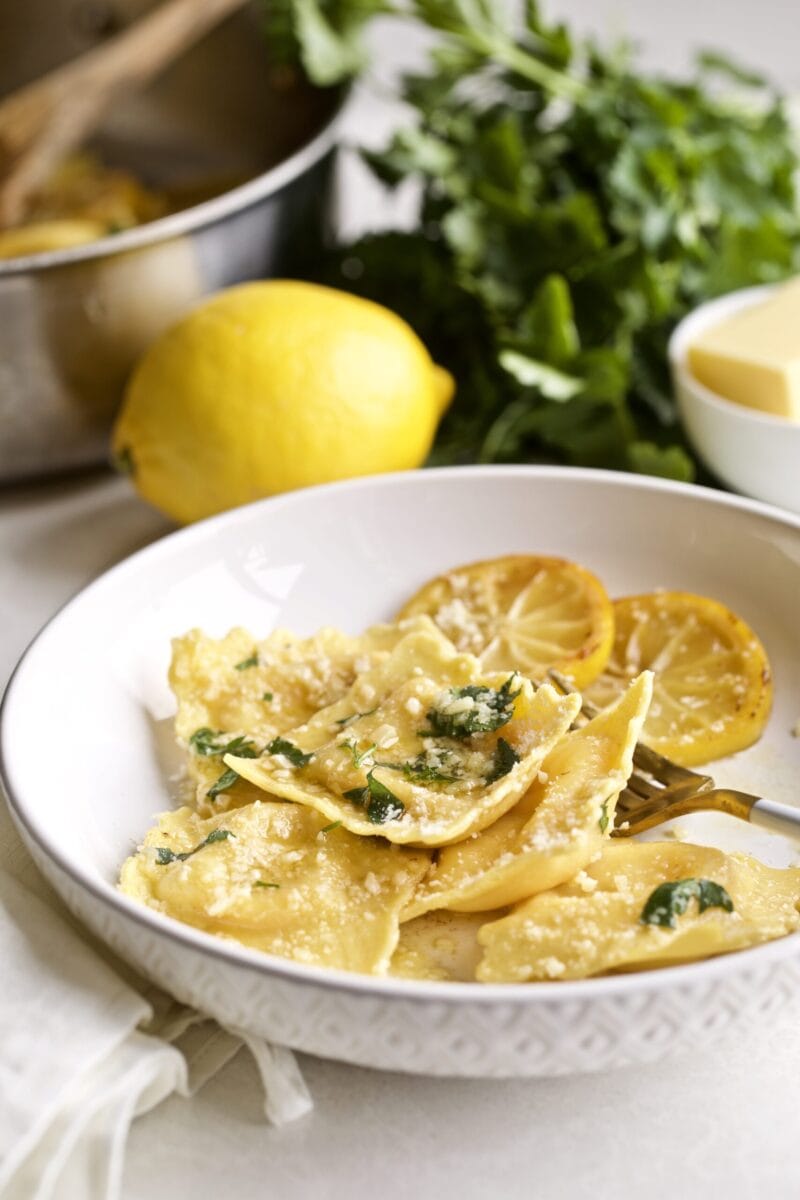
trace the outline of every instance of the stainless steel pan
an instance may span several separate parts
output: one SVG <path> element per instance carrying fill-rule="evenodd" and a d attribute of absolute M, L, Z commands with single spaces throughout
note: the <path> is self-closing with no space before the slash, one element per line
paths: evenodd
<path fill-rule="evenodd" d="M 214 198 L 138 228 L 76 248 L 0 262 L 0 480 L 6 481 L 95 463 L 107 455 L 108 430 L 131 367 L 152 339 L 205 295 L 238 281 L 293 272 L 314 249 L 323 225 L 341 96 L 296 82 L 275 86 L 255 5 L 227 21 L 141 95 L 126 100 L 111 112 L 93 142 L 108 162 L 131 168 L 156 187 L 179 188 L 224 178 L 247 180 Z M 153 5 L 150 0 L 0 0 L 0 96 L 84 49 Z"/>

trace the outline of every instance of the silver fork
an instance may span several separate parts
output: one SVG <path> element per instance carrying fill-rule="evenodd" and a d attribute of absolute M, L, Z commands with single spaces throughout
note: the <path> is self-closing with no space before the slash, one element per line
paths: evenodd
<path fill-rule="evenodd" d="M 716 786 L 713 777 L 683 768 L 640 742 L 634 750 L 634 770 L 617 803 L 613 836 L 624 837 L 645 831 L 673 818 L 700 811 L 722 812 L 788 837 L 800 837 L 800 810 L 741 791 Z M 577 693 L 568 678 L 551 669 L 547 674 L 563 693 Z M 586 720 L 595 717 L 600 710 L 582 697 L 581 713 Z"/>

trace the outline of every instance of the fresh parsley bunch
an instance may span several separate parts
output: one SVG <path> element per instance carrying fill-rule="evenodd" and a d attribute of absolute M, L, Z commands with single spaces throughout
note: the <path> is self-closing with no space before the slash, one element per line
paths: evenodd
<path fill-rule="evenodd" d="M 761 79 L 710 53 L 699 57 L 692 78 L 678 83 L 641 72 L 628 49 L 605 53 L 594 43 L 576 44 L 563 24 L 547 25 L 533 0 L 513 19 L 498 0 L 412 0 L 401 7 L 389 0 L 276 0 L 271 9 L 293 33 L 311 78 L 327 85 L 353 72 L 362 61 L 357 34 L 366 19 L 382 11 L 408 16 L 440 32 L 427 72 L 404 78 L 401 94 L 417 116 L 370 165 L 390 185 L 415 176 L 423 184 L 419 230 L 372 237 L 343 250 L 328 267 L 326 279 L 393 307 L 410 322 L 458 382 L 458 396 L 438 435 L 434 462 L 558 460 L 690 479 L 694 466 L 682 445 L 667 372 L 666 341 L 677 319 L 703 300 L 736 287 L 779 280 L 797 269 L 800 228 L 796 182 L 798 159 L 783 103 Z"/>

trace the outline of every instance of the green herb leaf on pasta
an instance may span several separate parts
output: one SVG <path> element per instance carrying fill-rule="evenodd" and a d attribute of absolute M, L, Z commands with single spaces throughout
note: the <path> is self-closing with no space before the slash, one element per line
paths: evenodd
<path fill-rule="evenodd" d="M 513 718 L 514 702 L 521 692 L 521 685 L 514 686 L 519 676 L 510 675 L 499 690 L 477 685 L 449 689 L 438 698 L 436 704 L 426 713 L 430 728 L 419 731 L 421 737 L 449 737 L 459 740 L 465 740 L 476 734 L 491 732 L 503 726 Z"/>
<path fill-rule="evenodd" d="M 373 743 L 360 752 L 356 742 L 352 740 L 346 740 L 342 744 L 350 753 L 353 766 L 358 769 L 367 761 L 371 759 L 374 752 L 377 748 L 377 743 Z"/>
<path fill-rule="evenodd" d="M 343 793 L 344 797 L 361 807 L 365 807 L 368 820 L 374 824 L 385 824 L 386 822 L 399 819 L 405 811 L 404 804 L 389 788 L 373 776 L 374 767 L 367 775 L 366 786 L 349 789 Z"/>
<path fill-rule="evenodd" d="M 163 866 L 175 861 L 185 861 L 206 846 L 237 836 L 229 830 L 218 828 L 211 831 L 206 838 L 191 850 L 183 852 L 175 852 L 166 847 L 156 847 L 156 863 Z"/>
<path fill-rule="evenodd" d="M 246 670 L 257 666 L 259 663 L 259 657 L 257 652 L 253 652 L 250 656 L 236 664 L 235 665 L 235 670 L 240 671 Z"/>
<path fill-rule="evenodd" d="M 486 783 L 491 784 L 508 774 L 521 759 L 514 749 L 504 738 L 500 737 L 496 745 L 492 767 L 486 778 Z"/>
<path fill-rule="evenodd" d="M 230 768 L 225 770 L 208 790 L 206 794 L 207 798 L 214 801 L 219 795 L 229 790 L 237 782 L 240 777 L 238 773 L 234 769 Z"/>
<path fill-rule="evenodd" d="M 207 727 L 201 727 L 190 736 L 189 743 L 194 752 L 200 756 L 207 757 L 221 757 L 227 753 L 242 758 L 255 758 L 259 756 L 259 751 L 254 741 L 245 735 L 238 735 L 232 738 L 228 734 L 213 730 Z"/>
<path fill-rule="evenodd" d="M 271 755 L 279 755 L 284 757 L 295 767 L 305 767 L 314 757 L 313 753 L 305 753 L 298 747 L 283 737 L 275 737 L 267 746 L 267 752 Z"/>
<path fill-rule="evenodd" d="M 677 917 L 685 913 L 691 900 L 697 899 L 700 914 L 712 907 L 717 907 L 729 912 L 734 912 L 733 901 L 724 887 L 716 882 L 706 879 L 690 878 L 673 882 L 666 882 L 658 886 L 649 897 L 642 911 L 640 918 L 640 923 L 675 929 L 677 922 Z"/>

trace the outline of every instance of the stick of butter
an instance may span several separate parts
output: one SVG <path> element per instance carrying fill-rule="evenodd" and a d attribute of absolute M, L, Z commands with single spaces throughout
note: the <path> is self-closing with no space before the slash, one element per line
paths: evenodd
<path fill-rule="evenodd" d="M 779 288 L 767 299 L 736 313 L 699 336 L 688 350 L 688 368 L 696 379 L 718 395 L 739 404 L 800 422 L 800 278 Z"/>

